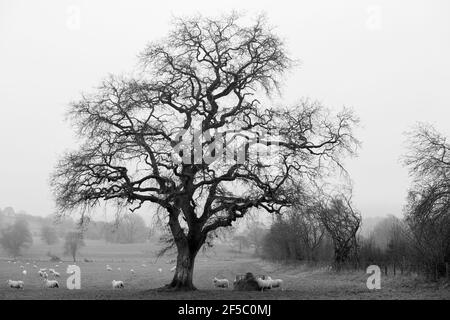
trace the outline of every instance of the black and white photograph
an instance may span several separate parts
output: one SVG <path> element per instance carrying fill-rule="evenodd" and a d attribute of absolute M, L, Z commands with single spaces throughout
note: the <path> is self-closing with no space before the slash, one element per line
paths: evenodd
<path fill-rule="evenodd" d="M 212 1 L 0 0 L 0 305 L 7 300 L 142 300 L 173 301 L 164 308 L 171 314 L 190 319 L 253 316 L 269 319 L 276 315 L 283 303 L 300 306 L 308 300 L 450 300 L 450 2 L 445 0 L 350 0 L 286 1 L 246 0 Z"/>

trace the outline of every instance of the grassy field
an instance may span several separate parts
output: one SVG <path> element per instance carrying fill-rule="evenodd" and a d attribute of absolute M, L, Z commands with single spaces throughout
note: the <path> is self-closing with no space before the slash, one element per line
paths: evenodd
<path fill-rule="evenodd" d="M 194 283 L 199 290 L 195 292 L 161 292 L 156 289 L 169 282 L 174 274 L 169 271 L 173 264 L 167 263 L 172 257 L 164 257 L 159 259 L 155 257 L 156 248 L 151 243 L 132 245 L 109 244 L 102 241 L 87 241 L 87 246 L 83 248 L 77 263 L 81 269 L 81 290 L 67 290 L 65 284 L 67 277 L 65 273 L 67 265 L 74 264 L 65 256 L 62 263 L 50 262 L 46 254 L 49 250 L 57 255 L 61 250 L 61 244 L 49 248 L 36 240 L 32 248 L 25 252 L 16 264 L 12 262 L 8 263 L 8 258 L 0 255 L 0 299 L 225 299 L 399 299 L 450 299 L 450 286 L 443 283 L 428 283 L 419 278 L 411 276 L 381 276 L 381 290 L 371 291 L 366 288 L 367 275 L 362 271 L 342 272 L 336 273 L 323 268 L 312 268 L 300 265 L 286 265 L 271 263 L 252 257 L 250 252 L 240 254 L 232 252 L 227 245 L 218 245 L 213 249 L 199 255 L 196 262 Z M 231 289 L 218 289 L 213 287 L 211 279 L 215 276 L 233 280 L 236 274 L 246 273 L 267 274 L 284 280 L 284 288 L 260 292 L 236 292 Z M 36 269 L 31 266 L 35 263 L 40 268 L 54 268 L 62 274 L 58 281 L 62 287 L 58 289 L 46 289 Z M 25 281 L 25 290 L 19 290 L 8 288 L 5 282 L 9 279 Z M 111 287 L 111 280 L 124 280 L 125 289 L 115 291 Z M 29 273 L 25 276 L 21 274 L 21 264 Z M 82 262 L 83 258 L 91 258 L 94 262 Z M 106 271 L 106 263 L 112 267 L 113 271 Z M 136 274 L 131 274 L 130 269 L 134 269 Z M 164 271 L 158 272 L 159 267 Z"/>

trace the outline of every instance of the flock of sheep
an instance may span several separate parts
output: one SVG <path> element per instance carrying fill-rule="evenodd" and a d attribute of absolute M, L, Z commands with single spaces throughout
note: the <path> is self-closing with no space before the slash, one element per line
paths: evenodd
<path fill-rule="evenodd" d="M 283 280 L 281 279 L 273 279 L 269 276 L 256 276 L 256 281 L 260 290 L 262 291 L 266 289 L 279 288 L 283 287 L 282 286 Z M 222 288 L 229 288 L 229 280 L 224 278 L 225 279 L 220 279 L 216 277 L 213 278 L 213 283 L 215 287 Z M 236 276 L 234 281 L 233 283 L 235 284 L 244 277 L 242 276 Z"/>
<path fill-rule="evenodd" d="M 56 279 L 60 277 L 60 273 L 53 268 L 40 268 L 37 272 L 42 279 L 45 287 L 50 288 L 60 288 L 58 281 Z M 24 289 L 24 280 L 12 280 L 10 279 L 6 282 L 8 287 L 16 289 Z M 124 281 L 120 280 L 112 280 L 112 289 L 120 289 L 125 287 Z M 22 269 L 22 273 L 25 277 L 28 273 L 28 272 L 22 264 L 19 269 Z M 107 271 L 113 271 L 113 268 L 107 263 L 106 268 Z M 170 267 L 170 272 L 174 272 L 176 270 L 176 266 Z M 130 273 L 134 275 L 136 273 L 134 269 L 130 269 Z M 16 264 L 21 261 L 7 261 L 10 263 Z M 173 263 L 176 261 L 172 259 L 166 263 Z M 163 269 L 158 267 L 158 272 L 162 273 Z M 39 267 L 35 264 L 33 264 L 33 268 L 37 269 Z M 55 279 L 49 279 L 49 275 L 54 277 Z M 30 266 L 30 261 L 25 264 Z M 142 267 L 146 267 L 146 264 L 142 264 Z M 121 271 L 120 266 L 116 270 Z M 55 268 L 59 267 L 58 263 Z"/>
<path fill-rule="evenodd" d="M 53 268 L 41 268 L 36 272 L 42 279 L 43 283 L 46 288 L 60 288 L 59 284 L 57 280 L 60 276 L 60 273 Z M 282 279 L 273 279 L 269 276 L 258 276 L 255 278 L 259 289 L 262 291 L 266 289 L 281 288 L 283 281 Z M 228 279 L 221 279 L 214 277 L 212 281 L 214 286 L 218 288 L 229 288 L 230 284 Z M 8 287 L 16 289 L 24 289 L 24 280 L 7 280 L 7 281 Z M 124 280 L 112 280 L 112 289 L 121 289 L 125 288 Z M 24 276 L 27 276 L 28 272 L 22 264 L 20 267 Z M 233 284 L 235 284 L 242 279 L 242 276 L 236 276 Z M 107 263 L 106 268 L 107 272 L 113 271 L 113 268 Z M 176 270 L 176 266 L 170 267 L 170 272 L 174 272 Z M 130 269 L 131 274 L 135 275 L 136 271 L 134 269 Z M 38 269 L 38 265 L 33 264 L 33 269 Z M 170 260 L 166 263 L 174 263 L 176 260 Z M 163 269 L 158 267 L 158 272 L 162 273 Z M 17 261 L 8 261 L 8 263 L 17 263 Z M 117 271 L 121 271 L 121 267 L 117 267 Z M 25 264 L 30 266 L 30 261 Z M 55 268 L 60 267 L 56 263 Z M 146 264 L 142 264 L 142 267 L 146 267 Z M 49 277 L 53 277 L 55 279 L 49 279 Z"/>
<path fill-rule="evenodd" d="M 51 268 L 47 269 L 48 268 L 40 268 L 37 273 L 43 280 L 44 285 L 48 288 L 59 288 L 59 284 L 56 278 L 60 277 L 60 273 L 58 273 L 55 269 Z M 16 289 L 24 289 L 24 280 L 11 280 L 10 278 L 7 282 L 8 287 Z M 22 269 L 22 274 L 27 277 L 28 272 L 22 264 L 19 269 Z M 49 274 L 55 277 L 55 279 L 49 279 Z M 33 268 L 37 269 L 39 267 L 35 264 L 33 264 Z M 13 262 L 9 261 L 7 262 L 15 264 L 18 262 L 16 261 Z M 30 262 L 26 262 L 26 265 L 30 265 Z M 59 265 L 56 265 L 55 268 L 59 267 Z"/>

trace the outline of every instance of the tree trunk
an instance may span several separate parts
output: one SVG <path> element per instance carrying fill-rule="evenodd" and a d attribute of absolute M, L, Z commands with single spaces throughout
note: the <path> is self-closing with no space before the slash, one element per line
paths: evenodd
<path fill-rule="evenodd" d="M 189 246 L 178 246 L 177 263 L 175 273 L 171 283 L 166 286 L 167 289 L 178 290 L 183 290 L 187 291 L 196 290 L 195 286 L 193 284 L 193 275 L 195 259 L 198 251 L 190 249 Z"/>

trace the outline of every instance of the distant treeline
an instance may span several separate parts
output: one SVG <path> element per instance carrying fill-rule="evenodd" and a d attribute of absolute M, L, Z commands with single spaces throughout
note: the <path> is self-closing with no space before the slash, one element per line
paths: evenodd
<path fill-rule="evenodd" d="M 63 238 L 69 232 L 76 230 L 80 230 L 80 226 L 75 220 L 70 217 L 65 217 L 57 218 L 53 215 L 42 217 L 30 215 L 23 211 L 17 212 L 11 207 L 0 209 L 0 230 L 5 230 L 12 227 L 18 221 L 23 222 L 21 227 L 26 227 L 31 236 L 40 238 L 45 242 L 52 244 L 57 242 L 59 238 Z M 145 242 L 151 235 L 151 230 L 146 224 L 142 217 L 137 214 L 127 214 L 112 222 L 98 221 L 92 220 L 82 228 L 84 239 L 93 240 L 103 240 L 114 243 L 134 243 Z"/>

